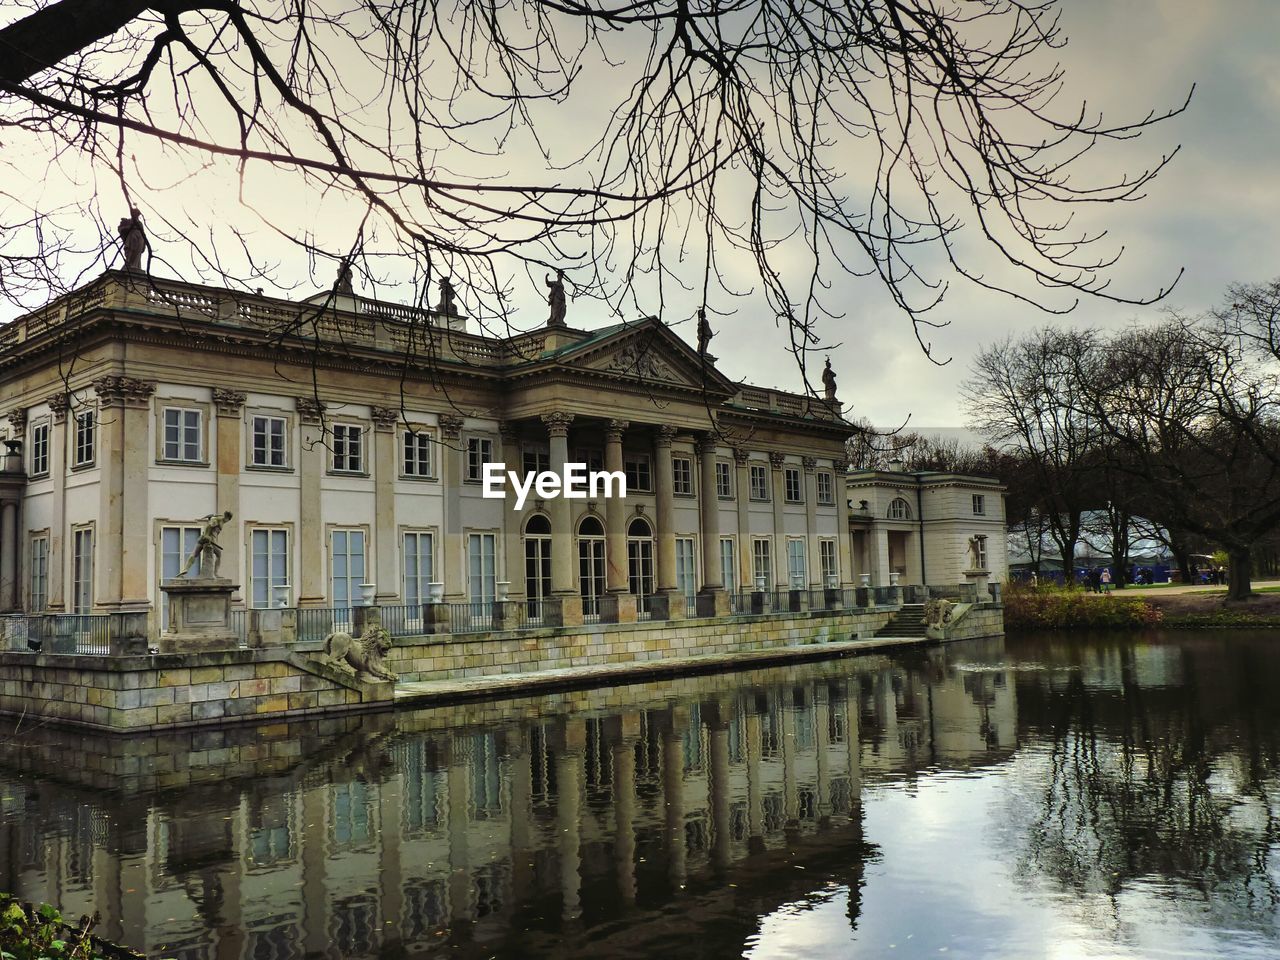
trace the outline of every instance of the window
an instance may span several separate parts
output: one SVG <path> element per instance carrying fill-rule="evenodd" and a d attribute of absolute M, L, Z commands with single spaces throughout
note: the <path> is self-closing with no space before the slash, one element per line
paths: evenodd
<path fill-rule="evenodd" d="M 162 458 L 167 461 L 184 462 L 201 462 L 203 458 L 202 427 L 202 413 L 199 409 L 179 408 L 164 408 L 163 413 L 163 429 Z"/>
<path fill-rule="evenodd" d="M 286 421 L 284 417 L 254 415 L 251 419 L 251 464 L 255 466 L 284 468 L 287 464 L 286 455 Z"/>
<path fill-rule="evenodd" d="M 785 498 L 787 502 L 798 503 L 804 501 L 800 469 L 788 466 L 784 471 L 784 480 Z"/>
<path fill-rule="evenodd" d="M 289 583 L 288 574 L 288 552 L 289 538 L 287 529 L 274 529 L 258 528 L 252 530 L 250 537 L 249 598 L 251 607 L 261 609 L 273 606 L 274 595 L 278 588 L 287 588 Z"/>
<path fill-rule="evenodd" d="M 94 411 L 88 410 L 77 414 L 75 418 L 75 451 L 74 466 L 92 466 L 95 460 L 95 438 L 96 417 Z"/>
<path fill-rule="evenodd" d="M 545 448 L 525 446 L 522 452 L 522 462 L 523 472 L 526 477 L 532 474 L 537 474 L 550 471 L 550 462 L 549 451 Z"/>
<path fill-rule="evenodd" d="M 50 426 L 47 420 L 35 424 L 31 431 L 31 473 L 33 477 L 45 475 L 49 472 L 49 458 Z"/>
<path fill-rule="evenodd" d="M 768 470 L 763 464 L 751 464 L 749 473 L 750 483 L 750 499 L 755 500 L 769 500 Z"/>
<path fill-rule="evenodd" d="M 771 542 L 767 539 L 758 538 L 753 540 L 752 547 L 753 573 L 753 584 L 756 589 L 767 590 L 772 588 Z"/>
<path fill-rule="evenodd" d="M 673 493 L 677 495 L 693 496 L 692 461 L 687 458 L 676 457 L 672 459 L 673 473 Z"/>
<path fill-rule="evenodd" d="M 432 435 L 425 432 L 406 431 L 402 434 L 403 442 L 403 451 L 402 468 L 404 477 L 427 478 L 434 477 L 433 451 L 434 443 Z"/>
<path fill-rule="evenodd" d="M 696 576 L 694 538 L 679 537 L 675 539 L 676 557 L 676 586 L 687 598 L 692 599 L 696 594 Z"/>
<path fill-rule="evenodd" d="M 628 561 L 629 591 L 637 597 L 638 611 L 647 616 L 651 611 L 650 598 L 654 591 L 653 570 L 653 542 L 650 525 L 642 518 L 634 518 L 628 528 Z"/>
<path fill-rule="evenodd" d="M 334 424 L 333 429 L 333 464 L 332 469 L 336 472 L 363 472 L 362 448 L 362 438 L 363 428 L 357 425 L 343 424 Z"/>
<path fill-rule="evenodd" d="M 787 540 L 788 580 L 791 589 L 804 589 L 807 585 L 806 542 L 802 539 L 792 538 Z"/>
<path fill-rule="evenodd" d="M 888 519 L 899 520 L 905 520 L 910 519 L 911 515 L 909 506 L 906 500 L 899 498 L 895 498 L 889 505 L 887 515 Z"/>
<path fill-rule="evenodd" d="M 474 603 L 492 603 L 496 596 L 496 538 L 493 533 L 470 534 L 468 538 L 468 556 L 469 598 Z"/>
<path fill-rule="evenodd" d="M 32 539 L 31 544 L 30 587 L 30 598 L 29 611 L 33 613 L 43 612 L 48 607 L 48 557 L 49 541 L 47 536 L 40 536 Z"/>
<path fill-rule="evenodd" d="M 732 471 L 729 463 L 717 461 L 715 465 L 716 489 L 717 496 L 722 499 L 729 499 L 733 498 L 732 477 Z"/>
<path fill-rule="evenodd" d="M 585 516 L 578 528 L 579 577 L 584 616 L 598 617 L 600 613 L 600 597 L 605 593 L 605 550 L 604 529 L 599 519 L 592 516 Z"/>
<path fill-rule="evenodd" d="M 525 585 L 529 616 L 535 619 L 542 619 L 544 608 L 544 602 L 551 592 L 551 550 L 552 546 L 550 522 L 546 516 L 539 514 L 530 517 L 525 528 Z"/>
<path fill-rule="evenodd" d="M 590 472 L 598 472 L 604 469 L 603 462 L 603 456 L 600 449 L 578 449 L 574 455 L 574 462 L 580 462 L 586 464 L 586 469 Z"/>
<path fill-rule="evenodd" d="M 628 491 L 645 492 L 651 492 L 653 488 L 650 460 L 648 456 L 643 454 L 627 454 L 624 459 L 624 469 L 626 477 Z"/>
<path fill-rule="evenodd" d="M 974 515 L 985 515 L 985 495 L 974 494 L 971 499 L 972 501 L 972 511 Z"/>
<path fill-rule="evenodd" d="M 331 587 L 330 595 L 332 606 L 341 608 L 355 605 L 360 597 L 359 585 L 366 582 L 365 569 L 365 532 L 361 530 L 346 530 L 338 529 L 332 531 L 330 545 Z"/>
<path fill-rule="evenodd" d="M 737 554 L 733 538 L 720 538 L 720 555 L 724 588 L 729 591 L 736 591 L 738 587 L 737 566 Z"/>
<path fill-rule="evenodd" d="M 196 548 L 201 531 L 200 526 L 161 526 L 159 580 L 162 582 L 179 576 L 186 560 Z M 169 625 L 169 596 L 164 590 L 157 588 L 160 595 L 161 631 L 167 630 Z"/>
<path fill-rule="evenodd" d="M 834 491 L 833 474 L 825 472 L 820 472 L 816 474 L 816 489 L 817 501 L 819 505 L 830 505 L 834 504 Z"/>
<path fill-rule="evenodd" d="M 473 436 L 467 439 L 467 481 L 479 482 L 483 480 L 483 470 L 484 464 L 493 462 L 493 442 L 491 438 Z"/>
<path fill-rule="evenodd" d="M 840 579 L 837 549 L 837 541 L 830 539 L 821 539 L 819 543 L 819 553 L 822 577 L 824 586 L 831 587 L 838 587 Z"/>
<path fill-rule="evenodd" d="M 94 546 L 92 528 L 80 528 L 73 531 L 72 578 L 72 612 L 79 614 L 91 613 L 93 605 Z"/>
<path fill-rule="evenodd" d="M 419 605 L 428 601 L 430 595 L 429 586 L 433 582 L 434 555 L 433 550 L 433 534 L 428 532 L 405 532 L 402 541 L 403 598 L 406 605 Z"/>

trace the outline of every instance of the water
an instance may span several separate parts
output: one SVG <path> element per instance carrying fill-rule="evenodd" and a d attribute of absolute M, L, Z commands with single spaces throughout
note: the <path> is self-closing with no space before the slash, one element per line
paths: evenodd
<path fill-rule="evenodd" d="M 302 957 L 899 958 L 1273 958 L 1280 953 L 1277 765 L 1280 753 L 1280 651 L 1272 636 L 1234 632 L 1146 638 L 1025 637 L 770 670 L 395 714 L 130 740 L 75 735 L 8 721 L 0 755 L 0 888 L 55 902 L 71 915 L 98 908 L 104 933 L 157 957 L 271 960 Z"/>

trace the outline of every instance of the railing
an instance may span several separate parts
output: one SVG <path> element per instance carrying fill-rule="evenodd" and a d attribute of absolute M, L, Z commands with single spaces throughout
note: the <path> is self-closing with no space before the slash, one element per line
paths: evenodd
<path fill-rule="evenodd" d="M 229 614 L 229 625 L 231 630 L 238 639 L 240 647 L 246 647 L 248 644 L 248 618 L 249 614 L 247 610 L 241 609 L 237 610 L 231 610 Z"/>
<path fill-rule="evenodd" d="M 106 614 L 86 614 L 52 615 L 4 617 L 4 627 L 7 640 L 6 649 L 51 654 L 77 654 L 106 655 L 110 653 L 110 616 Z"/>
<path fill-rule="evenodd" d="M 335 607 L 333 608 L 297 608 L 297 638 L 299 642 L 316 642 L 321 641 L 332 632 L 350 632 L 352 628 L 352 607 Z"/>
<path fill-rule="evenodd" d="M 421 635 L 427 632 L 427 621 L 424 604 L 409 604 L 407 605 L 387 605 L 379 606 L 382 625 L 392 638 Z"/>

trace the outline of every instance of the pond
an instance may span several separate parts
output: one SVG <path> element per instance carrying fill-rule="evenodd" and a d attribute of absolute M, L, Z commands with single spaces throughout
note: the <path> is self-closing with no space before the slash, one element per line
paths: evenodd
<path fill-rule="evenodd" d="M 1280 650 L 1273 635 L 1226 632 L 1159 636 L 1013 637 L 798 666 L 414 711 L 127 740 L 66 733 L 7 719 L 0 754 L 0 889 L 59 904 L 67 914 L 99 910 L 102 933 L 156 957 L 266 960 L 444 955 L 463 957 L 1043 958 L 1274 957 L 1280 954 L 1280 779 Z"/>

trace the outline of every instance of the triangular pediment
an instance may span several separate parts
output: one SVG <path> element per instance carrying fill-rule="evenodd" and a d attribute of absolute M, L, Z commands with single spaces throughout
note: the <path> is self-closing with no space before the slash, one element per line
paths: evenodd
<path fill-rule="evenodd" d="M 705 388 L 714 393 L 730 394 L 737 388 L 716 370 L 712 361 L 704 358 L 657 320 L 650 320 L 617 329 L 605 336 L 580 344 L 559 359 L 564 365 L 595 374 L 634 380 L 653 385 L 701 390 Z"/>

